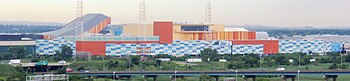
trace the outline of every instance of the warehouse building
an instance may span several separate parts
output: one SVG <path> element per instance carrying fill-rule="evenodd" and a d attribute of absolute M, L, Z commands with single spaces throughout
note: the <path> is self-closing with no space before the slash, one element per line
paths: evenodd
<path fill-rule="evenodd" d="M 316 41 L 294 41 L 271 39 L 268 36 L 267 32 L 258 32 L 252 31 L 242 28 L 225 28 L 225 24 L 178 24 L 168 20 L 156 21 L 152 24 L 128 24 L 108 26 L 111 22 L 110 17 L 100 14 L 88 14 L 83 17 L 84 21 L 84 33 L 79 34 L 85 36 L 80 40 L 76 41 L 74 34 L 74 29 L 78 21 L 76 19 L 69 23 L 63 28 L 59 30 L 43 33 L 46 40 L 37 40 L 36 43 L 37 53 L 43 55 L 50 55 L 54 54 L 54 51 L 59 50 L 59 47 L 65 45 L 71 46 L 77 52 L 87 52 L 97 56 L 102 56 L 109 55 L 113 56 L 134 55 L 149 55 L 166 54 L 178 56 L 185 55 L 196 55 L 200 54 L 200 51 L 206 48 L 212 48 L 217 50 L 219 54 L 272 54 L 283 53 L 304 52 L 311 51 L 316 53 L 323 52 L 339 51 L 341 45 L 337 45 L 332 42 Z"/>

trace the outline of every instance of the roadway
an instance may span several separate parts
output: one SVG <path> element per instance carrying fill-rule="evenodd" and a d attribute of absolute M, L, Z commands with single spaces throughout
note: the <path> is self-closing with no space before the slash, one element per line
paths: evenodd
<path fill-rule="evenodd" d="M 148 75 L 153 75 L 162 76 L 166 75 L 177 76 L 198 76 L 202 74 L 206 74 L 210 76 L 216 76 L 241 75 L 296 75 L 300 74 L 315 75 L 350 75 L 350 70 L 340 70 L 318 71 L 300 71 L 298 74 L 298 71 L 239 71 L 239 69 L 236 73 L 236 71 L 118 71 L 112 72 L 114 71 L 106 72 L 70 72 L 67 74 L 76 74 L 92 76 L 111 76 L 115 75 L 128 76 Z"/>
<path fill-rule="evenodd" d="M 18 64 L 10 64 L 14 66 L 19 66 L 20 65 L 22 67 L 35 67 L 35 63 L 22 63 Z M 72 63 L 66 63 L 62 64 L 58 63 L 48 63 L 48 66 L 53 66 L 51 67 L 58 66 L 67 66 L 71 64 Z"/>

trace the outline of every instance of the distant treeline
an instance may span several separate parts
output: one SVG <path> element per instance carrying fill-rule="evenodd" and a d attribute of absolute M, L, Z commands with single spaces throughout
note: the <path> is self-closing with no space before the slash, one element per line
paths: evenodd
<path fill-rule="evenodd" d="M 48 26 L 42 25 L 0 25 L 0 33 L 35 33 L 33 34 L 38 33 L 40 33 L 50 31 L 56 30 L 62 28 L 62 26 L 50 26 L 46 25 Z"/>
<path fill-rule="evenodd" d="M 270 36 L 277 37 L 284 35 L 290 36 L 297 35 L 305 36 L 306 35 L 322 35 L 326 34 L 339 35 L 350 35 L 350 29 L 314 29 L 310 30 L 312 29 L 308 30 L 292 30 L 288 29 L 282 30 L 283 29 L 280 29 L 276 30 L 264 30 L 269 33 Z"/>

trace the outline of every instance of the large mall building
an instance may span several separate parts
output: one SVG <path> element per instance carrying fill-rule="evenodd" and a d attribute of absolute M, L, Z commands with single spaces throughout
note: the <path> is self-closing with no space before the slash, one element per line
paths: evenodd
<path fill-rule="evenodd" d="M 111 18 L 102 14 L 88 14 L 82 17 L 84 22 L 83 25 L 82 33 L 79 33 L 80 39 L 76 39 L 75 34 L 75 29 L 80 20 L 76 19 L 66 25 L 61 29 L 54 31 L 42 33 L 43 39 L 35 39 L 36 53 L 42 55 L 51 55 L 55 54 L 55 51 L 60 50 L 60 47 L 66 45 L 72 47 L 79 55 L 79 52 L 89 53 L 96 56 L 101 56 L 110 55 L 114 56 L 133 55 L 149 55 L 166 54 L 179 56 L 186 55 L 195 55 L 200 54 L 200 51 L 206 48 L 216 49 L 219 54 L 266 54 L 289 53 L 299 52 L 308 53 L 338 52 L 342 50 L 342 43 L 332 42 L 326 42 L 322 40 L 281 40 L 270 38 L 266 32 L 260 32 L 252 31 L 242 28 L 229 28 L 222 24 L 198 24 L 178 23 L 168 20 L 155 21 L 151 24 L 133 24 L 111 25 Z"/>

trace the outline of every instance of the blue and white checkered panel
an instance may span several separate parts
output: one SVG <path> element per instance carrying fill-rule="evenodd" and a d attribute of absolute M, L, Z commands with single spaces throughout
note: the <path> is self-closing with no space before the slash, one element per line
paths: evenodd
<path fill-rule="evenodd" d="M 326 43 L 329 44 L 329 48 L 328 49 L 332 52 L 341 52 L 342 50 L 343 45 L 342 47 L 343 43 L 335 42 L 329 42 L 331 43 Z"/>
<path fill-rule="evenodd" d="M 172 44 L 142 44 L 138 45 L 132 44 L 107 44 L 106 47 L 106 55 L 123 55 L 128 54 L 135 55 L 137 54 L 136 50 L 138 50 L 136 48 L 141 46 L 144 47 L 148 47 L 152 48 L 149 51 L 151 52 L 146 55 L 166 54 L 173 55 L 185 55 L 183 54 L 192 55 L 196 55 L 201 53 L 199 52 L 205 48 L 212 48 L 217 49 L 219 54 L 228 54 L 232 51 L 230 49 L 232 48 L 229 46 L 233 44 L 229 41 L 205 41 L 193 40 L 191 41 L 174 41 L 174 43 Z"/>
<path fill-rule="evenodd" d="M 315 53 L 330 52 L 329 47 L 330 46 L 329 43 L 327 43 L 321 40 L 280 40 L 279 43 L 279 53 L 291 53 L 300 52 L 307 53 L 311 52 Z"/>
<path fill-rule="evenodd" d="M 263 54 L 264 52 L 264 45 L 262 44 L 246 44 L 242 45 L 233 45 L 232 48 L 232 54 Z"/>
<path fill-rule="evenodd" d="M 145 54 L 140 54 L 143 55 L 155 55 L 157 54 L 156 51 L 158 47 L 159 44 L 106 44 L 106 55 L 140 55 L 136 52 L 139 50 L 137 48 L 139 47 L 143 49 L 144 53 Z M 145 53 L 146 51 L 148 53 Z"/>
<path fill-rule="evenodd" d="M 49 40 L 45 40 L 39 39 L 41 40 L 36 40 L 36 53 L 38 53 L 40 55 L 53 55 L 57 53 L 55 52 L 60 50 L 62 46 L 66 45 L 71 47 L 72 48 L 74 53 L 75 53 L 75 44 L 73 42 L 64 40 L 65 39 L 59 39 Z"/>

